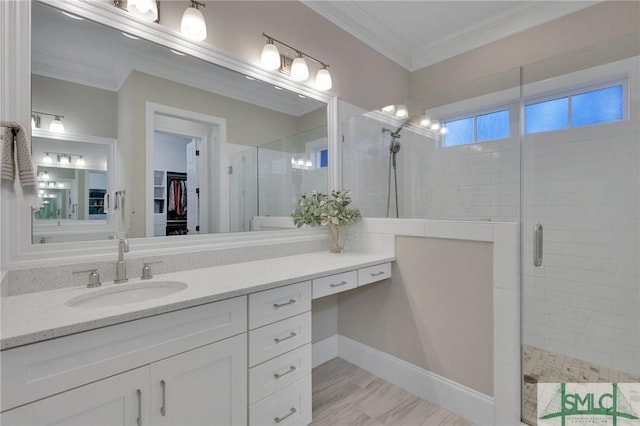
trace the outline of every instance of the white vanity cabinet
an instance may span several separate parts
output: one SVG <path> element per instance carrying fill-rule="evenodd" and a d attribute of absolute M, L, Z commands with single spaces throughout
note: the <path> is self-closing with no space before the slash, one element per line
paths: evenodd
<path fill-rule="evenodd" d="M 2 352 L 2 424 L 7 426 L 56 424 L 71 425 L 119 425 L 210 424 L 243 425 L 247 423 L 247 347 L 246 296 L 217 302 L 7 350 Z"/>
<path fill-rule="evenodd" d="M 312 414 L 311 367 L 311 281 L 281 287 L 249 295 L 249 425 L 307 425 L 311 423 Z"/>
<path fill-rule="evenodd" d="M 148 418 L 149 376 L 147 367 L 142 367 L 137 369 L 70 390 L 2 413 L 0 417 L 0 424 L 7 426 L 14 425 L 28 426 L 61 425 L 77 426 L 96 425 L 125 426 L 136 426 L 148 424 Z"/>
<path fill-rule="evenodd" d="M 142 422 L 153 426 L 172 425 L 246 425 L 246 409 L 247 405 L 246 388 L 247 377 L 246 358 L 246 335 L 242 334 L 237 336 L 165 359 L 150 365 L 150 423 Z"/>

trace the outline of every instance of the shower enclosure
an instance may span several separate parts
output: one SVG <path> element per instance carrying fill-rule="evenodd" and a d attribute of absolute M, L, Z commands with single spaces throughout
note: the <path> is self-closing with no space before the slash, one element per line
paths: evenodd
<path fill-rule="evenodd" d="M 424 219 L 514 221 L 521 224 L 522 419 L 533 426 L 538 421 L 537 384 L 568 382 L 640 383 L 640 69 L 638 38 L 630 36 L 576 51 L 458 87 L 432 92 L 408 101 L 411 123 L 402 130 L 402 149 L 397 155 L 398 194 L 400 217 Z M 385 217 L 391 136 L 383 128 L 392 128 L 400 119 L 380 110 L 344 119 L 343 186 L 353 191 L 353 200 L 365 217 Z M 441 123 L 448 131 L 445 135 L 419 123 L 424 118 Z"/>
<path fill-rule="evenodd" d="M 265 224 L 263 219 L 261 224 L 255 223 L 257 217 L 288 217 L 294 207 L 300 193 L 314 191 L 327 193 L 328 175 L 327 127 L 323 126 L 258 146 L 240 151 L 230 156 L 230 228 L 232 232 L 277 228 L 294 224 L 271 223 Z"/>

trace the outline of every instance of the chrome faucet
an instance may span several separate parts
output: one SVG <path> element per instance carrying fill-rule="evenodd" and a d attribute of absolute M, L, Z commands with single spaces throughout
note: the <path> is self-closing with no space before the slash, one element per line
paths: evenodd
<path fill-rule="evenodd" d="M 129 252 L 129 244 L 127 238 L 120 238 L 118 246 L 118 259 L 117 266 L 115 283 L 123 283 L 128 281 L 126 270 L 126 263 L 124 259 L 124 253 Z"/>

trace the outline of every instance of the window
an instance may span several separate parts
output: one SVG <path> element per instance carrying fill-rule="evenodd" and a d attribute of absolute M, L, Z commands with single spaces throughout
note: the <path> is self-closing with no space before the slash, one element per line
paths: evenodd
<path fill-rule="evenodd" d="M 323 149 L 319 151 L 318 157 L 319 161 L 318 160 L 319 168 L 323 168 L 328 167 L 328 149 Z"/>
<path fill-rule="evenodd" d="M 447 131 L 444 138 L 444 146 L 446 147 L 462 145 L 506 138 L 510 137 L 510 113 L 508 109 L 488 113 L 445 122 L 445 127 Z"/>
<path fill-rule="evenodd" d="M 584 126 L 622 120 L 624 113 L 623 109 L 624 99 L 624 84 L 618 84 L 613 86 L 592 90 L 579 92 L 545 101 L 525 104 L 525 130 L 526 134 L 551 131 Z"/>

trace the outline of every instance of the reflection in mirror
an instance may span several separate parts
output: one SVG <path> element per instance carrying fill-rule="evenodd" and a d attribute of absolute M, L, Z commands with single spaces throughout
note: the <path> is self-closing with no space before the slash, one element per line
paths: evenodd
<path fill-rule="evenodd" d="M 288 157 L 281 168 L 271 167 L 258 174 L 257 147 L 277 140 L 297 140 L 327 147 L 327 121 L 326 104 L 273 86 L 141 39 L 132 39 L 119 32 L 87 20 L 73 20 L 52 7 L 34 2 L 32 8 L 32 111 L 47 111 L 64 116 L 65 130 L 69 133 L 117 139 L 114 184 L 106 189 L 107 199 L 119 191 L 125 206 L 122 210 L 89 215 L 88 206 L 71 189 L 63 198 L 65 207 L 38 212 L 34 224 L 33 242 L 42 242 L 35 228 L 41 220 L 63 220 L 69 223 L 69 241 L 72 226 L 77 226 L 77 240 L 108 238 L 108 233 L 97 235 L 83 232 L 83 220 L 95 224 L 104 222 L 120 234 L 132 237 L 176 235 L 251 230 L 251 218 L 258 215 L 289 214 L 297 195 L 294 191 L 317 190 L 327 192 L 327 167 L 304 171 L 315 177 L 300 179 L 301 170 Z M 262 196 L 258 194 L 258 179 L 279 183 L 280 191 Z M 239 165 L 243 153 L 254 152 L 255 161 L 248 160 Z M 306 153 L 307 147 L 288 150 L 290 156 Z M 40 128 L 48 128 L 51 117 L 41 116 Z M 259 210 L 259 198 L 263 206 L 278 205 L 278 209 Z M 43 143 L 42 152 L 61 151 Z M 97 197 L 92 197 L 93 207 L 98 208 Z M 317 132 L 310 140 L 305 134 L 313 131 Z M 187 174 L 184 179 L 175 179 L 176 174 Z M 82 189 L 104 189 L 85 185 Z M 239 179 L 241 172 L 246 174 L 247 179 Z M 177 163 L 166 163 L 169 158 Z"/>
<path fill-rule="evenodd" d="M 109 214 L 108 192 L 113 185 L 110 180 L 113 174 L 113 154 L 114 140 L 78 135 L 67 135 L 35 129 L 33 133 L 32 144 L 33 159 L 36 166 L 38 193 L 42 202 L 40 208 L 33 213 L 33 243 L 74 241 L 79 231 L 86 237 L 105 239 L 115 231 L 115 225 Z"/>
<path fill-rule="evenodd" d="M 519 131 L 519 69 L 514 69 L 490 77 L 444 89 L 438 89 L 405 101 L 407 112 L 399 117 L 397 105 L 357 114 L 345 121 L 343 127 L 348 136 L 342 145 L 343 156 L 343 186 L 352 190 L 352 197 L 365 217 L 391 217 L 444 220 L 475 220 L 518 221 L 519 197 Z"/>

